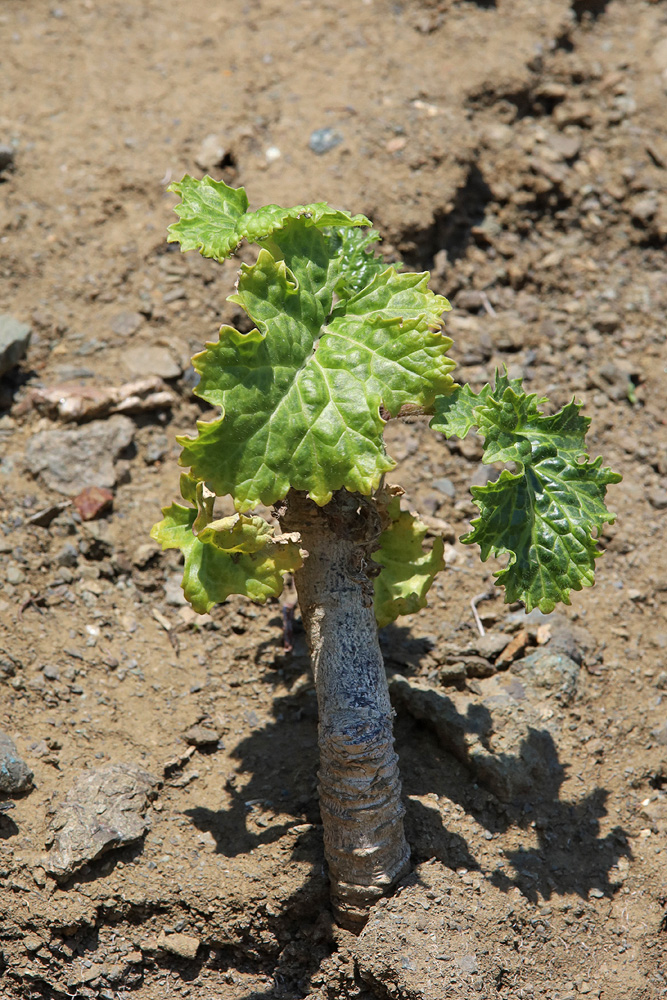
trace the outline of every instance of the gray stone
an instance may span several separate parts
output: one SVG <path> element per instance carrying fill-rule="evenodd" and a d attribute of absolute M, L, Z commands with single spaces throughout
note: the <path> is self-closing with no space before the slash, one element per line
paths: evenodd
<path fill-rule="evenodd" d="M 83 772 L 76 780 L 62 801 L 51 812 L 49 841 L 46 846 L 51 848 L 44 866 L 47 872 L 60 881 L 65 881 L 84 864 L 97 858 L 114 848 L 126 845 L 140 839 L 151 826 L 145 814 L 149 802 L 156 797 L 159 781 L 139 766 L 128 764 L 111 764 Z"/>
<path fill-rule="evenodd" d="M 667 722 L 661 727 L 657 728 L 651 731 L 651 735 L 658 745 L 663 746 L 667 746 Z"/>
<path fill-rule="evenodd" d="M 27 933 L 23 939 L 23 944 L 26 950 L 30 952 L 36 952 L 44 945 L 44 941 L 40 937 L 33 933 Z"/>
<path fill-rule="evenodd" d="M 169 440 L 166 435 L 161 433 L 153 436 L 147 445 L 144 459 L 147 464 L 151 465 L 163 460 L 169 449 Z"/>
<path fill-rule="evenodd" d="M 455 496 L 456 490 L 454 483 L 449 479 L 445 477 L 441 477 L 432 481 L 431 486 L 440 492 L 452 498 Z"/>
<path fill-rule="evenodd" d="M 65 543 L 55 556 L 55 560 L 56 566 L 72 568 L 78 564 L 79 552 L 77 548 L 70 543 Z"/>
<path fill-rule="evenodd" d="M 19 585 L 25 581 L 25 573 L 17 563 L 9 563 L 5 572 L 5 578 L 8 583 L 12 585 Z"/>
<path fill-rule="evenodd" d="M 309 148 L 318 155 L 322 155 L 328 152 L 344 141 L 344 138 L 341 132 L 333 128 L 323 128 L 312 131 L 309 141 Z"/>
<path fill-rule="evenodd" d="M 143 324 L 144 318 L 140 313 L 127 311 L 117 314 L 112 318 L 111 327 L 112 331 L 116 334 L 123 337 L 128 337 L 138 331 Z"/>
<path fill-rule="evenodd" d="M 0 680 L 7 680 L 16 675 L 17 667 L 21 666 L 20 661 L 6 653 L 0 651 Z"/>
<path fill-rule="evenodd" d="M 138 377 L 152 375 L 167 379 L 176 379 L 182 374 L 183 368 L 174 358 L 172 354 L 166 347 L 150 346 L 141 346 L 125 351 L 123 355 L 123 363 L 128 372 Z"/>
<path fill-rule="evenodd" d="M 545 688 L 560 695 L 565 704 L 569 704 L 576 693 L 580 669 L 577 663 L 564 653 L 558 651 L 549 644 L 512 663 L 511 672 L 520 676 L 523 680 L 537 688 Z"/>
<path fill-rule="evenodd" d="M 662 510 L 667 508 L 667 489 L 659 487 L 649 492 L 648 497 L 649 502 L 655 509 Z"/>
<path fill-rule="evenodd" d="M 468 768 L 475 780 L 483 784 L 502 801 L 553 796 L 563 781 L 563 769 L 558 760 L 554 738 L 558 731 L 553 720 L 545 723 L 544 694 L 526 686 L 512 673 L 504 673 L 476 682 L 482 692 L 479 696 L 468 691 L 440 690 L 417 680 L 396 675 L 390 678 L 391 698 L 416 719 L 430 725 L 442 745 Z"/>
<path fill-rule="evenodd" d="M 548 137 L 547 143 L 556 155 L 566 160 L 574 160 L 578 155 L 581 148 L 581 138 L 577 135 L 572 135 L 561 133 Z"/>
<path fill-rule="evenodd" d="M 133 423 L 127 416 L 115 415 L 106 420 L 96 421 L 71 429 L 40 431 L 32 437 L 26 450 L 26 467 L 34 476 L 39 476 L 46 486 L 64 495 L 76 495 L 89 486 L 113 487 L 118 479 L 114 462 L 125 448 L 132 442 L 135 428 Z"/>
<path fill-rule="evenodd" d="M 0 173 L 5 170 L 13 168 L 15 160 L 15 151 L 12 146 L 5 144 L 0 144 Z"/>
<path fill-rule="evenodd" d="M 653 195 L 649 195 L 640 199 L 632 206 L 631 215 L 634 221 L 641 225 L 647 225 L 656 214 L 659 207 L 658 199 Z"/>
<path fill-rule="evenodd" d="M 27 352 L 31 336 L 31 329 L 29 325 L 21 322 L 9 315 L 3 313 L 0 317 L 0 377 L 12 369 Z"/>
<path fill-rule="evenodd" d="M 203 140 L 195 157 L 195 162 L 200 169 L 210 173 L 210 171 L 221 166 L 225 158 L 227 152 L 221 136 L 216 134 L 209 134 Z"/>
<path fill-rule="evenodd" d="M 33 773 L 26 763 L 19 756 L 15 743 L 8 734 L 0 731 L 0 793 L 10 794 L 23 792 L 32 787 Z"/>
<path fill-rule="evenodd" d="M 209 747 L 218 743 L 220 736 L 219 730 L 211 724 L 200 723 L 192 726 L 188 729 L 184 735 L 188 743 L 197 747 Z"/>
<path fill-rule="evenodd" d="M 457 308 L 472 312 L 481 310 L 485 308 L 485 295 L 480 291 L 472 289 L 465 289 L 458 292 L 455 298 L 455 304 Z"/>
<path fill-rule="evenodd" d="M 169 934 L 162 930 L 157 941 L 158 947 L 162 950 L 167 951 L 180 957 L 191 960 L 196 957 L 200 942 L 198 938 L 188 935 L 180 933 L 171 933 Z"/>
<path fill-rule="evenodd" d="M 488 659 L 494 659 L 504 650 L 511 640 L 511 637 L 505 633 L 497 632 L 486 632 L 484 636 L 478 636 L 474 637 L 470 644 L 470 650 Z"/>

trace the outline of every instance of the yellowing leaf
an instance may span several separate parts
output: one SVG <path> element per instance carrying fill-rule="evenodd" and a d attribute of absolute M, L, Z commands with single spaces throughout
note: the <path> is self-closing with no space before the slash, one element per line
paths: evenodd
<path fill-rule="evenodd" d="M 272 527 L 261 518 L 238 515 L 210 522 L 197 536 L 193 530 L 198 511 L 175 503 L 163 510 L 163 520 L 152 527 L 151 535 L 164 549 L 173 548 L 182 550 L 185 560 L 182 587 L 186 598 L 199 614 L 207 613 L 214 604 L 223 602 L 231 593 L 244 595 L 262 604 L 270 597 L 278 597 L 283 589 L 283 574 L 293 571 L 303 565 L 299 547 L 292 541 L 274 537 Z"/>
<path fill-rule="evenodd" d="M 400 510 L 400 499 L 396 495 L 386 503 L 386 509 L 391 519 L 391 525 L 380 535 L 380 547 L 373 555 L 372 559 L 383 567 L 375 581 L 375 617 L 380 628 L 402 615 L 414 613 L 427 605 L 426 596 L 437 573 L 444 568 L 443 539 L 436 537 L 430 550 L 423 549 L 423 541 L 428 529 L 419 519 L 409 512 Z"/>

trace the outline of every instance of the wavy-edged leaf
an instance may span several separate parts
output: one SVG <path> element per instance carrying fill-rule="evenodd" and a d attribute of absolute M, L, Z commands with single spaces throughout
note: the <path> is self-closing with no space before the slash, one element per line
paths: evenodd
<path fill-rule="evenodd" d="M 385 509 L 392 522 L 380 537 L 380 546 L 371 558 L 383 567 L 374 582 L 374 606 L 378 627 L 383 627 L 402 615 L 414 613 L 428 604 L 426 596 L 437 573 L 444 568 L 444 544 L 442 538 L 436 537 L 430 550 L 423 549 L 423 541 L 428 529 L 419 519 L 409 512 L 400 510 L 400 499 L 395 495 L 386 504 Z"/>
<path fill-rule="evenodd" d="M 164 519 L 152 527 L 151 536 L 165 549 L 172 548 L 181 549 L 185 559 L 182 586 L 186 598 L 198 613 L 203 614 L 232 594 L 244 595 L 262 604 L 270 597 L 278 597 L 283 589 L 283 574 L 295 571 L 303 564 L 299 548 L 293 541 L 274 537 L 272 527 L 261 518 L 236 515 L 211 522 L 196 535 L 193 530 L 198 510 L 174 503 L 162 511 Z"/>
<path fill-rule="evenodd" d="M 303 219 L 306 226 L 325 227 L 370 226 L 370 221 L 361 215 L 352 216 L 347 212 L 335 210 L 323 202 L 285 208 L 275 205 L 267 205 L 253 212 L 248 212 L 248 201 L 245 189 L 231 187 L 208 176 L 198 180 L 186 174 L 181 181 L 171 184 L 168 190 L 180 196 L 181 200 L 174 209 L 180 220 L 169 227 L 168 242 L 180 242 L 182 252 L 196 248 L 203 256 L 221 261 L 232 254 L 244 238 L 253 243 L 263 239 L 283 227 L 289 219 Z"/>
<path fill-rule="evenodd" d="M 218 341 L 192 360 L 201 377 L 196 393 L 223 411 L 219 420 L 198 424 L 198 437 L 178 439 L 183 446 L 181 464 L 192 468 L 194 479 L 205 480 L 218 495 L 231 494 L 238 510 L 247 510 L 261 503 L 271 505 L 284 497 L 290 487 L 306 491 L 314 501 L 323 506 L 339 488 L 368 495 L 378 488 L 382 475 L 396 465 L 384 450 L 381 405 L 394 417 L 405 402 L 429 409 L 438 395 L 451 391 L 453 362 L 445 354 L 452 341 L 441 333 L 441 313 L 450 307 L 448 301 L 427 289 L 428 274 L 400 274 L 391 266 L 373 276 L 369 284 L 350 299 L 339 301 L 329 315 L 339 258 L 333 247 L 300 223 L 291 223 L 272 238 L 285 258 L 277 261 L 267 249 L 260 250 L 256 265 L 242 267 L 235 301 L 242 306 L 258 328 L 245 335 L 223 326 Z M 311 259 L 315 248 L 323 259 Z"/>
<path fill-rule="evenodd" d="M 335 230 L 331 230 L 327 237 L 331 248 L 337 250 L 340 258 L 339 276 L 335 288 L 336 294 L 341 298 L 347 299 L 358 293 L 368 285 L 375 275 L 384 272 L 388 266 L 400 271 L 401 263 L 388 264 L 381 256 L 373 253 L 373 245 L 381 239 L 378 231 L 355 228 L 342 228 Z"/>
<path fill-rule="evenodd" d="M 536 607 L 548 614 L 559 601 L 569 605 L 571 590 L 579 590 L 594 583 L 595 560 L 600 554 L 594 534 L 616 517 L 605 507 L 606 486 L 621 481 L 621 476 L 602 466 L 602 458 L 589 462 L 584 438 L 591 420 L 580 415 L 581 404 L 571 402 L 554 415 L 544 416 L 538 406 L 546 402 L 522 391 L 521 382 L 497 373 L 494 388 L 487 386 L 476 396 L 467 386 L 436 402 L 436 415 L 430 425 L 436 430 L 460 436 L 475 426 L 485 439 L 484 463 L 514 462 L 516 471 L 504 470 L 496 481 L 482 487 L 472 487 L 473 500 L 481 512 L 462 542 L 480 544 L 482 561 L 490 555 L 509 555 L 507 565 L 495 574 L 497 583 L 506 587 L 506 601 L 523 600 L 529 611 Z"/>

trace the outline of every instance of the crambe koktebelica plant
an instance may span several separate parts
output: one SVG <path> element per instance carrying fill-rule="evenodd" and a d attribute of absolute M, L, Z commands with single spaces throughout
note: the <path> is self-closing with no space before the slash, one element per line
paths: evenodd
<path fill-rule="evenodd" d="M 340 922 L 353 929 L 363 925 L 369 905 L 403 876 L 409 865 L 390 703 L 376 628 L 424 606 L 434 575 L 443 568 L 442 540 L 423 550 L 425 525 L 400 506 L 401 489 L 384 483 L 395 464 L 382 443 L 385 423 L 407 412 L 431 413 L 433 430 L 462 437 L 474 429 L 486 439 L 483 461 L 512 463 L 494 483 L 472 489 L 480 514 L 463 541 L 479 543 L 482 557 L 507 554 L 507 564 L 496 575 L 508 599 L 549 612 L 572 591 L 593 584 L 598 530 L 613 517 L 603 505 L 607 486 L 621 477 L 586 457 L 584 437 L 589 423 L 574 401 L 552 416 L 541 414 L 542 401 L 502 374 L 478 393 L 455 384 L 440 317 L 450 304 L 427 288 L 429 275 L 403 272 L 372 252 L 377 236 L 366 219 L 318 203 L 286 209 L 271 205 L 249 213 L 246 192 L 212 180 L 187 177 L 170 188 L 182 198 L 169 239 L 221 262 L 245 239 L 260 246 L 255 265 L 242 264 L 236 293 L 229 298 L 246 312 L 256 327 L 245 335 L 228 326 L 192 360 L 201 378 L 196 394 L 221 410 L 217 420 L 198 423 L 197 436 L 181 438 L 181 493 L 186 503 L 168 506 L 152 534 L 165 548 L 180 548 L 185 558 L 183 590 L 195 610 L 202 613 L 234 593 L 262 602 L 281 593 L 284 574 L 293 572 L 319 698 L 319 795 L 334 909 Z M 238 513 L 215 520 L 215 497 L 230 494 Z M 281 531 L 251 512 L 259 505 L 273 506 Z"/>

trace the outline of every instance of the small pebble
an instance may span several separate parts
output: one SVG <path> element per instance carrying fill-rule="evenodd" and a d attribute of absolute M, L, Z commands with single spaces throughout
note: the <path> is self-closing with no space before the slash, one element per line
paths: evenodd
<path fill-rule="evenodd" d="M 13 168 L 15 160 L 15 151 L 12 146 L 5 144 L 0 144 L 0 172 L 4 171 L 4 170 Z"/>
<path fill-rule="evenodd" d="M 91 486 L 86 488 L 74 498 L 73 503 L 81 517 L 82 521 L 91 521 L 110 510 L 112 506 L 114 497 L 111 491 L 103 487 L 95 486 Z"/>
<path fill-rule="evenodd" d="M 656 197 L 648 196 L 641 199 L 635 203 L 631 210 L 632 220 L 641 225 L 647 225 L 656 214 L 659 206 Z"/>
<path fill-rule="evenodd" d="M 20 584 L 25 581 L 25 574 L 21 568 L 15 563 L 10 563 L 6 571 L 5 576 L 6 580 L 9 584 L 16 585 Z"/>
<path fill-rule="evenodd" d="M 333 128 L 323 128 L 312 131 L 309 141 L 309 147 L 316 155 L 322 155 L 333 149 L 345 140 L 341 132 Z"/>
<path fill-rule="evenodd" d="M 167 453 L 169 448 L 169 442 L 167 436 L 163 434 L 158 434 L 153 437 L 147 446 L 145 454 L 145 461 L 147 465 L 152 465 L 162 460 Z"/>
<path fill-rule="evenodd" d="M 454 497 L 456 493 L 456 489 L 454 483 L 448 478 L 443 477 L 432 481 L 431 486 L 435 489 L 449 497 Z"/>
<path fill-rule="evenodd" d="M 209 134 L 203 140 L 195 157 L 195 163 L 201 170 L 208 171 L 221 166 L 226 155 L 226 150 L 223 144 L 221 136 L 214 134 Z"/>
<path fill-rule="evenodd" d="M 26 354 L 31 339 L 31 329 L 29 325 L 21 322 L 10 315 L 0 315 L 0 377 L 11 370 Z"/>
<path fill-rule="evenodd" d="M 157 943 L 159 948 L 183 958 L 192 960 L 196 957 L 200 942 L 198 938 L 188 935 L 180 933 L 167 934 L 164 930 L 159 935 Z"/>
<path fill-rule="evenodd" d="M 32 786 L 33 772 L 19 756 L 15 743 L 6 733 L 0 731 L 0 793 L 12 793 L 25 791 Z"/>
<path fill-rule="evenodd" d="M 55 557 L 55 562 L 57 566 L 71 568 L 77 565 L 79 554 L 78 550 L 70 543 L 66 543 L 60 550 Z"/>
<path fill-rule="evenodd" d="M 140 329 L 144 321 L 142 315 L 136 312 L 122 312 L 113 317 L 111 323 L 111 328 L 113 332 L 119 336 L 125 337 L 129 337 Z"/>
<path fill-rule="evenodd" d="M 658 488 L 651 491 L 648 495 L 649 502 L 655 509 L 662 510 L 667 508 L 667 489 L 662 488 Z"/>

